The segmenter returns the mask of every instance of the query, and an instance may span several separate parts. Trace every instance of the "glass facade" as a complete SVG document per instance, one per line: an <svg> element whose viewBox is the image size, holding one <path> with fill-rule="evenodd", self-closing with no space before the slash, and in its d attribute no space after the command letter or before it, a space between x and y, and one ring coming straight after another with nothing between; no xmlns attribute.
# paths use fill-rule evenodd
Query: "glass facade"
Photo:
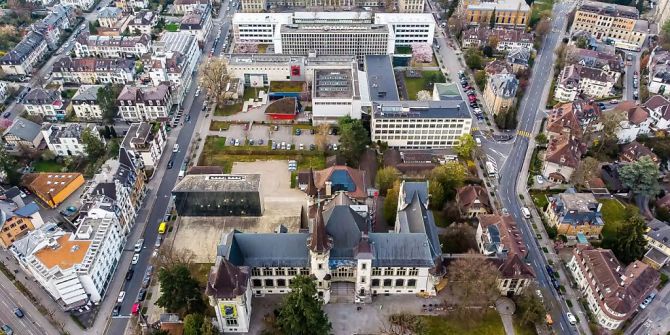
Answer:
<svg viewBox="0 0 670 335"><path fill-rule="evenodd" d="M253 191L246 192L242 191L238 192L174 192L176 210L180 216L261 216L263 211L261 198L259 192Z"/></svg>

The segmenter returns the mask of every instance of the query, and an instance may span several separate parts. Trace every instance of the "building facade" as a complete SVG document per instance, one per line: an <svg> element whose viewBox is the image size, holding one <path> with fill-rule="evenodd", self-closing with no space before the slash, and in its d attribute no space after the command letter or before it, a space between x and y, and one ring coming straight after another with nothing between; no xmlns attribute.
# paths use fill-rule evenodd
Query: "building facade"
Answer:
<svg viewBox="0 0 670 335"><path fill-rule="evenodd" d="M74 50L76 57L84 57L116 58L131 57L139 58L143 55L150 52L151 44L151 38L149 35L131 36L108 36L90 35L87 33L81 33L76 39Z"/></svg>
<svg viewBox="0 0 670 335"><path fill-rule="evenodd" d="M30 115L40 116L44 118L53 120L55 119L60 120L65 117L65 113L63 101L61 99L60 92L56 90L51 90L39 88L35 88L26 95L23 100L23 104L27 114Z"/></svg>
<svg viewBox="0 0 670 335"><path fill-rule="evenodd" d="M491 17L495 15L493 21L495 27L503 27L522 28L527 26L529 22L531 10L529 5L524 0L500 0L492 1L470 0L463 0L459 5L458 9L462 16L466 24L471 25L488 26L492 21Z"/></svg>
<svg viewBox="0 0 670 335"><path fill-rule="evenodd" d="M87 155L86 150L86 146L82 140L83 133L87 131L93 136L97 138L104 144L106 140L100 134L96 125L91 123L88 124L80 123L54 124L46 123L42 127L42 133L49 150L57 156L63 157L74 156L79 156L83 157Z"/></svg>
<svg viewBox="0 0 670 335"><path fill-rule="evenodd" d="M31 31L10 51L1 57L0 58L0 66L5 75L28 76L33 72L35 65L43 59L48 49L46 40L44 36L37 32Z"/></svg>
<svg viewBox="0 0 670 335"><path fill-rule="evenodd" d="M165 32L152 48L153 52L149 69L149 74L154 86L158 86L162 83L169 82L175 89L173 95L177 101L181 101L192 83L193 73L196 71L201 53L196 38L190 34L183 32Z"/></svg>
<svg viewBox="0 0 670 335"><path fill-rule="evenodd" d="M101 85L81 85L77 92L73 97L71 101L76 116L81 119L88 120L102 120L103 116L103 112L97 100L98 91L104 86Z"/></svg>
<svg viewBox="0 0 670 335"><path fill-rule="evenodd" d="M92 57L80 58L63 57L54 63L52 77L64 83L85 84L128 84L134 82L136 70L134 61L128 59L106 58L96 58Z"/></svg>
<svg viewBox="0 0 670 335"><path fill-rule="evenodd" d="M596 39L600 41L612 43L616 47L629 50L639 51L645 42L649 31L649 23L645 20L639 19L639 11L634 7L605 3L587 0L582 2L577 9L570 33L581 32L587 32Z"/></svg>
<svg viewBox="0 0 670 335"><path fill-rule="evenodd" d="M141 87L126 85L122 90L116 100L119 107L119 114L124 120L132 122L149 121L167 121L169 112L172 107L172 94L170 86L163 84L157 86L145 87Z"/></svg>
<svg viewBox="0 0 670 335"><path fill-rule="evenodd" d="M483 100L489 110L495 114L504 113L514 106L516 102L516 96L519 82L514 74L506 73L502 74L498 74L489 76L488 81L483 94Z"/></svg>
<svg viewBox="0 0 670 335"><path fill-rule="evenodd" d="M562 234L572 239L576 238L576 234L582 234L588 238L598 238L604 226L604 222L601 211L602 204L597 201L592 193L577 193L573 191L566 191L566 192L549 197L549 204L545 212L546 217L549 225L557 228L558 234Z"/></svg>
<svg viewBox="0 0 670 335"><path fill-rule="evenodd" d="M167 143L167 134L163 123L152 124L145 122L131 124L124 138L121 146L133 160L139 163L139 165L147 170L153 170L159 162L163 152Z"/></svg>

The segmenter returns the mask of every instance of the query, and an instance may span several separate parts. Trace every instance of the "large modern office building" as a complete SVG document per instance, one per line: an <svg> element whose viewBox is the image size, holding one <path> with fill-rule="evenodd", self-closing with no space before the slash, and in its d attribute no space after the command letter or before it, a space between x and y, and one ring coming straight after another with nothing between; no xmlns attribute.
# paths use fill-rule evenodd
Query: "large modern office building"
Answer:
<svg viewBox="0 0 670 335"><path fill-rule="evenodd" d="M322 9L351 10L356 8L381 9L385 9L389 6L389 2L384 0L240 0L242 12L262 12L266 10L284 7L292 7ZM399 0L390 3L398 12L405 13L423 13L425 6L425 0Z"/></svg>
<svg viewBox="0 0 670 335"><path fill-rule="evenodd" d="M361 60L364 55L383 55L393 53L397 46L409 46L414 43L432 43L435 31L435 22L433 16L428 13L404 14L398 13L340 12L297 12L293 13L236 13L233 18L233 26L235 42L241 44L273 44L274 52L289 55L305 55L312 53L319 55L356 55Z"/></svg>

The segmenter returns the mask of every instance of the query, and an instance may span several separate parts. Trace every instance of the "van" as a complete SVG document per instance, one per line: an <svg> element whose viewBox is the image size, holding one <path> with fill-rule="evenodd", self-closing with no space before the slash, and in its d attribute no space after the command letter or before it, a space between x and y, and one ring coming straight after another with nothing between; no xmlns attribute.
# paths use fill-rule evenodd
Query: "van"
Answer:
<svg viewBox="0 0 670 335"><path fill-rule="evenodd" d="M521 208L522 213L524 217L524 218L529 219L531 218L531 214L529 209L526 207L522 207L524 208Z"/></svg>
<svg viewBox="0 0 670 335"><path fill-rule="evenodd" d="M477 146L480 147L482 146L482 143L480 138L478 137L476 137L475 140Z"/></svg>
<svg viewBox="0 0 670 335"><path fill-rule="evenodd" d="M166 224L167 226L166 222L161 222L158 229L158 233L160 234L164 234L166 231Z"/></svg>
<svg viewBox="0 0 670 335"><path fill-rule="evenodd" d="M179 150L179 144L175 143L173 147L173 152L178 152Z"/></svg>

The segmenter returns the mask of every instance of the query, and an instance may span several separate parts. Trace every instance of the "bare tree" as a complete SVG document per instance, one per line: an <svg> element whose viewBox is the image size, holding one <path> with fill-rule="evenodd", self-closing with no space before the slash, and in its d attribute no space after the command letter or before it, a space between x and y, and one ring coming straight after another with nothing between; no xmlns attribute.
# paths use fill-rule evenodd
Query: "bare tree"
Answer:
<svg viewBox="0 0 670 335"><path fill-rule="evenodd" d="M316 130L315 139L315 144L318 149L318 150L325 151L326 148L328 144L328 140L327 137L330 127L327 123L323 123L319 125L318 125Z"/></svg>
<svg viewBox="0 0 670 335"><path fill-rule="evenodd" d="M600 162L596 159L592 157L586 157L582 159L577 168L571 176L571 180L573 184L584 186L591 179L599 176L598 169Z"/></svg>
<svg viewBox="0 0 670 335"><path fill-rule="evenodd" d="M602 114L600 118L601 129L599 138L596 139L597 145L597 152L602 152L603 148L604 148L606 143L610 143L616 141L619 128L621 127L621 122L625 120L627 116L625 111L617 110L616 109Z"/></svg>
<svg viewBox="0 0 670 335"><path fill-rule="evenodd" d="M469 251L464 257L457 259L450 264L447 270L449 279L451 283L452 293L459 298L461 303L457 305L470 313L468 305L489 306L500 294L497 287L497 279L499 275L499 271L483 256L473 251Z"/></svg>
<svg viewBox="0 0 670 335"><path fill-rule="evenodd" d="M194 264L195 258L195 254L189 249L178 250L169 245L165 245L159 249L159 251L156 257L154 258L153 263L157 268L170 268L177 265L185 265L189 267Z"/></svg>
<svg viewBox="0 0 670 335"><path fill-rule="evenodd" d="M542 39L551 29L551 24L548 18L542 18L538 23L535 29L535 32L539 40L543 40Z"/></svg>
<svg viewBox="0 0 670 335"><path fill-rule="evenodd" d="M226 98L226 86L231 78L229 73L228 73L226 61L222 59L215 58L209 60L201 66L201 70L200 85L206 89L210 94L214 96L217 106Z"/></svg>

